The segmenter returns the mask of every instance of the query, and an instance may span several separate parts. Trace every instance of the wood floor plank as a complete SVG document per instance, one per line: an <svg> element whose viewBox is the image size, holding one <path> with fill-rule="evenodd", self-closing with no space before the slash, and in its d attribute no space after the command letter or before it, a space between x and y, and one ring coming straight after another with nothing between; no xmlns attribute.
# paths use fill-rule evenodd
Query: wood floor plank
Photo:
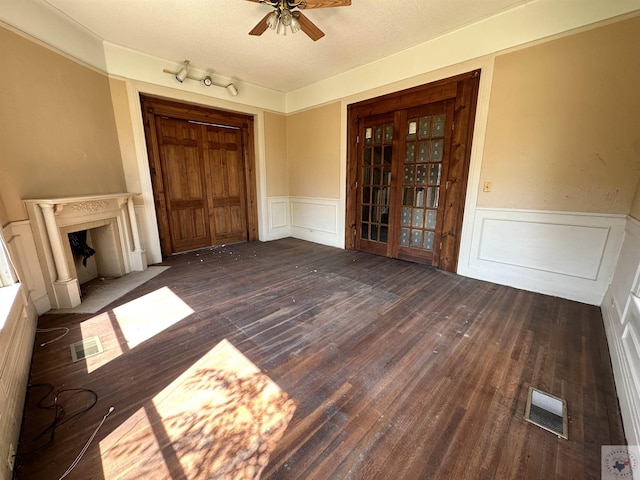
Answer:
<svg viewBox="0 0 640 480"><path fill-rule="evenodd" d="M35 346L16 469L16 480L58 478L71 463L112 404L115 408L69 478L104 480L123 479L255 478L261 472L262 479L533 479L600 478L600 445L625 443L600 308L466 278L421 265L289 239L272 242L231 245L175 255L162 263L172 267L95 315L47 314L39 318L39 327L65 326L71 330L63 340L41 347L41 332ZM50 424L55 412L36 405L48 388L37 384L51 384L53 389L84 388L97 392L98 402L85 413L56 427L52 443L45 445L49 436L33 439ZM566 399L570 416L568 440L561 439L523 419L529 385ZM92 335L99 335L106 352L76 363L71 362L69 344ZM68 415L91 404L89 393L62 392L59 399Z"/></svg>

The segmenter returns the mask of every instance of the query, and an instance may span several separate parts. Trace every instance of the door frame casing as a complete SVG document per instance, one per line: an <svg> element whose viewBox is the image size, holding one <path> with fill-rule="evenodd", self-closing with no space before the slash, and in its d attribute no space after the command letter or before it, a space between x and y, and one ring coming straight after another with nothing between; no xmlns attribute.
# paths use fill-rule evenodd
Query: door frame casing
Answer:
<svg viewBox="0 0 640 480"><path fill-rule="evenodd" d="M453 140L454 149L450 162L463 162L460 177L455 179L450 186L445 214L453 217L447 221L455 227L442 233L443 246L440 253L439 269L455 272L459 255L463 216L471 155L471 147L477 106L480 77L480 68L465 73L351 104L347 105L347 154L346 183L345 248L352 250L356 249L358 156L358 124L360 119L451 99L455 99L454 117L453 121L455 126ZM450 204L452 199L456 200L456 204Z"/></svg>
<svg viewBox="0 0 640 480"><path fill-rule="evenodd" d="M164 116L184 120L191 120L229 126L238 128L242 131L244 178L246 187L247 233L248 242L259 240L257 202L258 203L254 137L254 118L250 115L172 100L147 94L140 93L140 102L147 149L148 159L161 247L162 257L171 255L170 239L167 237L169 228L164 195L157 195L158 179L161 175L160 156L155 125L155 116Z"/></svg>

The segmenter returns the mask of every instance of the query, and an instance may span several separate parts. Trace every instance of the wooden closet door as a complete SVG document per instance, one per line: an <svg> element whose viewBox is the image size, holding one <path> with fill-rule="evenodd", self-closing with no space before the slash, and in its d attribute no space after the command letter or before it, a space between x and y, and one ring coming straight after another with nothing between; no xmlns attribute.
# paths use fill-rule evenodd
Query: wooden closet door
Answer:
<svg viewBox="0 0 640 480"><path fill-rule="evenodd" d="M229 243L258 240L258 225L253 117L246 115L152 97L141 96L149 165L162 252L165 257L179 252Z"/></svg>
<svg viewBox="0 0 640 480"><path fill-rule="evenodd" d="M172 252L179 252L211 246L206 180L201 146L202 142L201 126L186 121L159 117L157 121L157 127L164 192Z"/></svg>

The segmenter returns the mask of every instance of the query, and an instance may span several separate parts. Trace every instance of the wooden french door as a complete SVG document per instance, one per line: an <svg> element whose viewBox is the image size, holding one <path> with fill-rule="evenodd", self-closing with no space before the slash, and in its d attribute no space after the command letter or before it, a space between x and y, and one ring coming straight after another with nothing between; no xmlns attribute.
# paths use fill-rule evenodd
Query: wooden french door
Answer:
<svg viewBox="0 0 640 480"><path fill-rule="evenodd" d="M364 140L359 150L357 210L359 214L357 220L359 234L356 241L357 248L364 251L422 263L437 264L440 243L434 240L441 236L448 173L453 101L449 100L415 108L396 111L393 115L380 116L362 119L358 137Z"/></svg>
<svg viewBox="0 0 640 480"><path fill-rule="evenodd" d="M365 140L359 154L358 171L358 193L357 210L358 214L356 247L361 250L382 255L387 255L391 256L389 231L392 218L392 206L396 196L395 191L392 195L392 170L394 166L394 122L393 115L383 115L364 119L359 127L360 137Z"/></svg>
<svg viewBox="0 0 640 480"><path fill-rule="evenodd" d="M445 270L456 271L457 260L468 169L471 138L478 84L479 72L473 72L463 76L353 105L349 107L350 149L349 153L347 209L347 247L395 258L433 265Z"/></svg>
<svg viewBox="0 0 640 480"><path fill-rule="evenodd" d="M257 216L255 210L255 181L252 164L252 156L249 152L250 136L247 118L148 98L143 98L143 111L155 201L163 255L167 256L176 253L211 246L257 239Z"/></svg>

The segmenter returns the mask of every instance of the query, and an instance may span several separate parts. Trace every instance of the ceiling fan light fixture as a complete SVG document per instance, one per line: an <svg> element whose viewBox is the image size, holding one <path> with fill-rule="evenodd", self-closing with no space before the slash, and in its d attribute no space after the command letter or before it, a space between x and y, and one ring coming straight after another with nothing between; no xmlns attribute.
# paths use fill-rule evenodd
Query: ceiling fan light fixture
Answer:
<svg viewBox="0 0 640 480"><path fill-rule="evenodd" d="M188 76L188 72L187 68L188 68L189 61L185 61L183 66L177 74L176 72L175 78L179 83L183 83L184 81L187 77Z"/></svg>
<svg viewBox="0 0 640 480"><path fill-rule="evenodd" d="M291 11L289 9L285 8L286 9L283 9L280 15L280 22L286 26L291 26L293 18Z"/></svg>
<svg viewBox="0 0 640 480"><path fill-rule="evenodd" d="M286 30L286 26L281 20L278 24L277 29L277 34L280 35L286 36L287 31Z"/></svg>
<svg viewBox="0 0 640 480"><path fill-rule="evenodd" d="M298 21L295 17L296 16L292 16L291 25L290 25L292 33L297 33L299 30L300 32L300 25Z"/></svg>
<svg viewBox="0 0 640 480"><path fill-rule="evenodd" d="M276 10L268 17L267 22L267 24L272 30L276 30L278 26L279 20L279 14L278 10Z"/></svg>

